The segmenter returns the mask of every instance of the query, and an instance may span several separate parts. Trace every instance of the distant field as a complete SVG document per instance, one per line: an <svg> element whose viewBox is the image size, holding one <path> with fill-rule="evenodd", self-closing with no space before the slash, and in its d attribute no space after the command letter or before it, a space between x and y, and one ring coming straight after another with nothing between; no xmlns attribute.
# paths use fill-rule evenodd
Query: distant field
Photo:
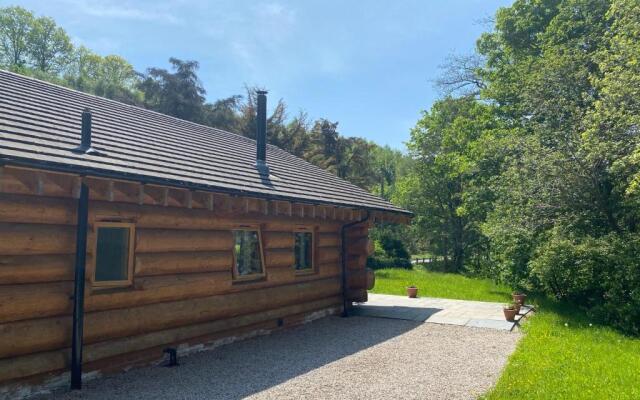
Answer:
<svg viewBox="0 0 640 400"><path fill-rule="evenodd" d="M418 286L420 296L484 301L506 302L511 300L511 291L507 286L494 283L488 279L469 278L459 274L433 272L417 267L412 270L400 269L381 269L376 271L376 284L371 293L382 293L402 295L406 293L406 287L412 285Z"/></svg>

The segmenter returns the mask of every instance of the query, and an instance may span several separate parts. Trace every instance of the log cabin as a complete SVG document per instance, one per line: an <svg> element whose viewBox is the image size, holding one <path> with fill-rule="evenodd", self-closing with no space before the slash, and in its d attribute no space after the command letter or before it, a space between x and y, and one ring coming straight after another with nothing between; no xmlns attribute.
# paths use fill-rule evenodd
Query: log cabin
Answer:
<svg viewBox="0 0 640 400"><path fill-rule="evenodd" d="M372 250L367 231L376 222L406 223L412 214L278 148L267 144L266 92L258 92L256 140L0 70L0 397L20 397L61 385L81 388L81 379L163 360L163 350L183 354L261 333L270 332L336 313L347 314L352 302L367 301L366 258Z"/></svg>

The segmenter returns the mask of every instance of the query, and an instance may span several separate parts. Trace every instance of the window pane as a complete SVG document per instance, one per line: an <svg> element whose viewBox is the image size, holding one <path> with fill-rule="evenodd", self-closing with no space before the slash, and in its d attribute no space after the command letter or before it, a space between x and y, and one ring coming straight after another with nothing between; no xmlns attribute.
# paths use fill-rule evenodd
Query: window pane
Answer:
<svg viewBox="0 0 640 400"><path fill-rule="evenodd" d="M312 256L313 246L312 233L306 232L295 232L295 266L297 270L304 270L312 268Z"/></svg>
<svg viewBox="0 0 640 400"><path fill-rule="evenodd" d="M235 244L234 248L236 264L236 270L239 276L243 276L255 274L262 274L263 271L260 251L259 236L257 231L239 230L241 231L234 231L234 236Z"/></svg>
<svg viewBox="0 0 640 400"><path fill-rule="evenodd" d="M129 242L130 229L123 227L99 227L97 231L96 266L95 277L95 281L124 281L128 280Z"/></svg>

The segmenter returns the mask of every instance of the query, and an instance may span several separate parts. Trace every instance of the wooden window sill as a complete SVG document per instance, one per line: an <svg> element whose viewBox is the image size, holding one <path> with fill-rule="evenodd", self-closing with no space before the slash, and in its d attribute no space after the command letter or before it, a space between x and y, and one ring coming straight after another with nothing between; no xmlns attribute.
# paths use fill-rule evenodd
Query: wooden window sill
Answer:
<svg viewBox="0 0 640 400"><path fill-rule="evenodd" d="M258 275L260 276L255 276L237 277L232 280L232 284L234 285L238 285L256 283L263 282L267 280L267 277L264 275Z"/></svg>
<svg viewBox="0 0 640 400"><path fill-rule="evenodd" d="M138 290L134 285L130 284L124 284L121 286L92 286L90 290L90 294L92 295L109 294L122 292L126 292Z"/></svg>
<svg viewBox="0 0 640 400"><path fill-rule="evenodd" d="M313 275L317 273L318 272L314 269L306 269L304 270L295 270L295 274L296 276L300 276Z"/></svg>

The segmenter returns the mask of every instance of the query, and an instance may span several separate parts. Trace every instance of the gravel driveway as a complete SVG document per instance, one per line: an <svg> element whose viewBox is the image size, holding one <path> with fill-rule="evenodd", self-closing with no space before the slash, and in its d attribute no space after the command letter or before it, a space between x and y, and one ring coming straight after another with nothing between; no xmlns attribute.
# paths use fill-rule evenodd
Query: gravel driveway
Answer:
<svg viewBox="0 0 640 400"><path fill-rule="evenodd" d="M174 368L150 367L88 382L81 392L61 393L46 398L57 399L242 399L442 399L473 399L490 388L496 382L509 354L514 350L520 334L496 330L368 317L329 317L300 327L227 345L179 359L181 365Z"/></svg>

